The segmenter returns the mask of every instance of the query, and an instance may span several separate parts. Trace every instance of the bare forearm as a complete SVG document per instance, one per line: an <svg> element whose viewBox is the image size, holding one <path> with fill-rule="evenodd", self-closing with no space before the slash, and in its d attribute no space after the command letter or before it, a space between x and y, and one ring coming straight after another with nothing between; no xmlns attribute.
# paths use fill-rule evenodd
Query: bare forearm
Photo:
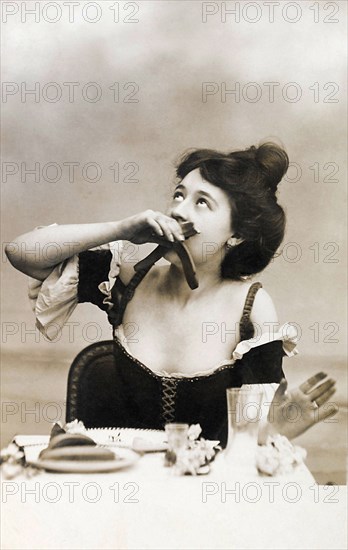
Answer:
<svg viewBox="0 0 348 550"><path fill-rule="evenodd" d="M154 235L163 236L172 242L184 240L182 229L178 222L171 217L153 210L147 210L116 222L48 226L25 234L18 237L6 246L6 254L13 266L24 273L37 279L44 280L56 265L73 255L94 247L116 240L126 240L136 244L143 244L149 242L154 242Z"/></svg>
<svg viewBox="0 0 348 550"><path fill-rule="evenodd" d="M6 253L12 265L24 273L39 278L44 278L49 270L59 263L75 254L79 253L83 251L112 241L125 238L124 223L122 222L113 222L82 224L58 225L49 226L38 229L19 236L6 246Z"/></svg>

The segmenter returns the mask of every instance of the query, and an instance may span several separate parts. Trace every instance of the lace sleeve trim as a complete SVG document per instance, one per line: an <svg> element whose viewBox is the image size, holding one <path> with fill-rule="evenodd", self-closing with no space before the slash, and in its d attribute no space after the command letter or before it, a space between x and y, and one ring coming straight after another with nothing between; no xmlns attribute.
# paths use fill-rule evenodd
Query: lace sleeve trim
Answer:
<svg viewBox="0 0 348 550"><path fill-rule="evenodd" d="M78 256L75 255L54 267L52 271L46 279L42 281L29 277L28 284L28 295L32 310L35 314L36 320L36 326L41 333L49 340L53 340L61 330L64 324L68 321L78 302Z"/></svg>
<svg viewBox="0 0 348 550"><path fill-rule="evenodd" d="M298 334L295 326L285 322L274 334L264 333L259 336L246 340L241 341L236 347L233 353L233 359L237 360L242 358L244 354L254 348L270 342L279 340L282 341L283 349L287 356L291 357L298 354L298 351L296 347L298 340Z"/></svg>
<svg viewBox="0 0 348 550"><path fill-rule="evenodd" d="M107 305L109 309L113 307L112 296L111 292L114 285L119 274L122 261L122 254L124 247L123 241L114 241L102 246L107 247L111 251L112 257L110 265L110 269L108 275L108 281L104 281L99 284L98 288L105 296L103 303Z"/></svg>

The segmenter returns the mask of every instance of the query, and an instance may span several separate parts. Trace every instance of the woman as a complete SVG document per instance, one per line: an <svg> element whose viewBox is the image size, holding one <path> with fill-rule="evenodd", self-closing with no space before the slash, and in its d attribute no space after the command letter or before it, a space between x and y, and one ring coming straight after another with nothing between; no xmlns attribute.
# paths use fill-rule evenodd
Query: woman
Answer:
<svg viewBox="0 0 348 550"><path fill-rule="evenodd" d="M333 409L317 414L334 392L334 380L328 380L315 387L326 376L321 373L301 386L295 397L303 412L295 426L283 413L293 396L287 395L282 366L282 356L296 353L294 340L287 333L289 325L274 333L278 320L272 299L259 282L251 283L250 278L268 265L283 239L286 215L276 199L277 186L288 168L288 157L284 150L270 142L258 147L226 154L210 150L197 150L184 155L177 168L178 182L167 215L149 210L117 222L54 226L39 229L16 238L15 245L7 249L8 258L16 268L34 278L30 290L39 329L48 334L50 326L65 323L78 302L90 301L106 311L114 330L115 369L112 378L106 382L102 375L94 381L93 398L99 402L91 411L85 425L161 428L169 421L200 423L205 437L219 440L225 446L227 437L226 388L246 384L262 384L266 400L271 401L280 382L271 410L273 416L261 433L261 440L273 430L294 437L318 420L333 414ZM169 248L165 256L170 264L142 270L134 274L133 262L121 261L120 240L141 244L164 238L169 242L183 242L182 222L190 222L198 232L185 242L195 264L200 287L192 291L187 284L180 260L175 252ZM59 251L54 259L42 256L38 258L16 252L30 249L38 242L42 251L47 243L56 243ZM125 337L126 327L133 329L130 337Z"/></svg>

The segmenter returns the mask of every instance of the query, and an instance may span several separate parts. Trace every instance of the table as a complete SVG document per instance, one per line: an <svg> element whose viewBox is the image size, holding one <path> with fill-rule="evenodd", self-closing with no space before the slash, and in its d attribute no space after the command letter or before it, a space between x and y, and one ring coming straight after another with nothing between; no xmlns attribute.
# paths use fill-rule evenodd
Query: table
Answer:
<svg viewBox="0 0 348 550"><path fill-rule="evenodd" d="M170 549L207 548L270 549L274 548L315 549L345 548L346 500L345 487L318 487L305 465L289 476L281 478L260 477L256 473L226 472L223 452L218 455L209 474L205 476L174 476L171 469L163 467L163 453L148 453L130 468L106 474L63 474L42 472L30 479L22 476L2 481L2 544L4 549L138 549L163 548Z"/></svg>

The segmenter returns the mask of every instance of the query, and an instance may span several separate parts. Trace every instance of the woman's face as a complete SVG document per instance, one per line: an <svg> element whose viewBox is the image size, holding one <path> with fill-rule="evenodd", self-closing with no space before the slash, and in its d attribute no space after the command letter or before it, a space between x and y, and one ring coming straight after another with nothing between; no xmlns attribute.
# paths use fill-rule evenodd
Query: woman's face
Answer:
<svg viewBox="0 0 348 550"><path fill-rule="evenodd" d="M222 261L224 253L226 241L231 237L232 233L231 207L227 196L224 191L203 179L198 169L194 169L176 186L167 214L173 217L179 222L187 221L193 223L195 227L199 229L200 233L188 239L186 244L189 249L196 264L204 263L213 256L218 255Z"/></svg>

